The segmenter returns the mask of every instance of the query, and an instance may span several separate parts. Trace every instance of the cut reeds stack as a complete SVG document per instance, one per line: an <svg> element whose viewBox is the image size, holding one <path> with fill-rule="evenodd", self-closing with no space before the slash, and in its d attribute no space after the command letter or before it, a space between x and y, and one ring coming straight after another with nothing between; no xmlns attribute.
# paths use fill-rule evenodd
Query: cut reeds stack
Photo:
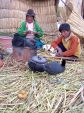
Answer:
<svg viewBox="0 0 84 113"><path fill-rule="evenodd" d="M84 38L84 29L83 31L84 27L84 20L81 14L82 4L83 0L78 1L80 0L67 0L65 6L66 4L66 11L68 15L67 16L67 21L71 26L72 31L81 37ZM69 14L70 14L70 15L69 16Z"/></svg>
<svg viewBox="0 0 84 113"><path fill-rule="evenodd" d="M0 32L16 32L17 27L18 28L21 21L25 20L25 15L28 9L31 8L35 11L36 15L36 18L39 23L43 29L44 31L48 32L52 32L56 31L56 17L55 4L55 0L0 0L0 26L1 24L0 28Z"/></svg>
<svg viewBox="0 0 84 113"><path fill-rule="evenodd" d="M75 13L74 15L74 12L73 12L67 22L71 24L71 28L74 33L75 33L79 36L83 38L84 38L84 29L83 31L84 27L84 19L83 21L82 17ZM74 21L73 19L74 17Z"/></svg>
<svg viewBox="0 0 84 113"><path fill-rule="evenodd" d="M73 63L75 62L69 63L68 62L66 68L65 72L60 74L56 76L48 76L47 73L34 73L31 71L27 69L27 70L22 69L20 66L24 66L25 65L14 61L15 62L11 63L9 56L6 60L5 66L4 66L2 70L0 70L0 112L3 113L7 112L8 113L12 112L17 113L28 113L26 112L33 113L66 113L64 112L69 113L68 111L71 110L73 110L73 107L75 107L79 110L81 109L80 113L82 113L83 107L79 107L83 104L78 102L79 98L73 98L76 97L80 97L80 100L83 100L84 96L84 95L81 88L80 90L80 86L83 86L84 66L84 62L79 62ZM26 91L28 94L26 99L19 99L18 96L19 92L23 90ZM72 102L74 104L69 108L71 109L67 109L67 104L68 106L72 99L76 100ZM75 112L75 109L73 113L79 113L79 112ZM79 104L75 104L76 101ZM6 65L7 62L8 65ZM83 63L83 65L81 64Z"/></svg>

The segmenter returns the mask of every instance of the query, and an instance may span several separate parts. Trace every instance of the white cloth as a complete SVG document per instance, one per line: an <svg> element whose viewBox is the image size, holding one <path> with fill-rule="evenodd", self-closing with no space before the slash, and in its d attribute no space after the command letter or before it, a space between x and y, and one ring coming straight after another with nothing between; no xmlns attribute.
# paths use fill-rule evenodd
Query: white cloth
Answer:
<svg viewBox="0 0 84 113"><path fill-rule="evenodd" d="M50 50L52 53L56 50L52 47L51 46Z"/></svg>
<svg viewBox="0 0 84 113"><path fill-rule="evenodd" d="M27 26L28 31L34 31L34 24L32 23L26 23L26 28ZM27 34L26 38L32 38L30 39L34 38L34 36L31 32L31 34Z"/></svg>
<svg viewBox="0 0 84 113"><path fill-rule="evenodd" d="M32 23L26 23L26 28L27 26L28 31L33 31L34 29L34 24Z"/></svg>
<svg viewBox="0 0 84 113"><path fill-rule="evenodd" d="M43 45L42 49L43 47L43 50L48 51L50 49L51 45L50 44L47 44Z"/></svg>

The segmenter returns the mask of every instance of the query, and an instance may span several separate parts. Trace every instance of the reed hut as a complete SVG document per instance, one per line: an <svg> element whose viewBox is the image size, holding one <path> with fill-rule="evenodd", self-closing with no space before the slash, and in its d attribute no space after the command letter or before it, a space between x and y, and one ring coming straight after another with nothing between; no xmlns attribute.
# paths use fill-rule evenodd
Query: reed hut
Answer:
<svg viewBox="0 0 84 113"><path fill-rule="evenodd" d="M0 32L1 32L9 33L16 32L16 30L19 26L21 21L25 19L25 15L27 10L30 8L31 8L35 11L36 15L36 18L38 22L39 22L41 26L44 30L44 31L48 33L49 31L49 33L56 32L57 28L56 25L57 27L57 11L59 0L0 0ZM84 29L83 31L84 27L84 0L66 0L66 2L64 3L63 0L60 0L65 4L65 20L65 21L69 23L70 23L72 30L72 31L81 37L84 37Z"/></svg>
<svg viewBox="0 0 84 113"><path fill-rule="evenodd" d="M56 31L56 7L58 3L59 0L0 0L0 32L8 32L6 33L16 32L16 30L18 27L21 21L25 19L25 15L27 10L30 8L31 8L35 11L36 15L36 18L38 22L39 22L41 26L44 30L46 32L52 32Z"/></svg>

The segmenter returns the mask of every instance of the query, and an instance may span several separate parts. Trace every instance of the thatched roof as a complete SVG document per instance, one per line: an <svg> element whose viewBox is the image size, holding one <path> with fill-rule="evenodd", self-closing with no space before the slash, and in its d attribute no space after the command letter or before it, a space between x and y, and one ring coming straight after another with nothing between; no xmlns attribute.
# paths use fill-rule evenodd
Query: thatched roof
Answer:
<svg viewBox="0 0 84 113"><path fill-rule="evenodd" d="M45 32L52 32L52 33L56 31L57 14L56 14L59 0L0 0L0 32L16 32L16 30L22 20L25 20L25 15L27 10L30 8L34 9L34 10L36 14L36 18ZM63 14L64 17L62 18L66 17L66 19L65 20L71 25L72 31L81 37L84 37L84 20L82 16L83 16L84 12L84 4L83 0L66 0L66 2L65 6L66 6L64 10L65 10L65 14Z"/></svg>

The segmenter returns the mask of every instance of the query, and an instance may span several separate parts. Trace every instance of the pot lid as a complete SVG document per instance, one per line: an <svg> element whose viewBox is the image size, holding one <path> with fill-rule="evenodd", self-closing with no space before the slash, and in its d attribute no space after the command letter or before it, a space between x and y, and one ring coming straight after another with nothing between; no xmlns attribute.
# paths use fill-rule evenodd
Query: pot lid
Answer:
<svg viewBox="0 0 84 113"><path fill-rule="evenodd" d="M38 63L46 63L47 61L47 59L45 57L41 56L34 56L33 55L32 60Z"/></svg>

